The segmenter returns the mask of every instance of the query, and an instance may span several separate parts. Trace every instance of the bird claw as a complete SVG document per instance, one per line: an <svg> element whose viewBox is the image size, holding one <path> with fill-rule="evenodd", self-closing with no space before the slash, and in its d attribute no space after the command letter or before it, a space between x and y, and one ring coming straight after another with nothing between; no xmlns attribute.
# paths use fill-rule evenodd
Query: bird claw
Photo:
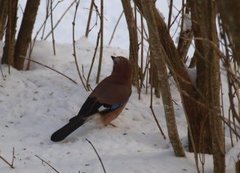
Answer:
<svg viewBox="0 0 240 173"><path fill-rule="evenodd" d="M113 127L118 127L114 124L112 123L108 124L111 125ZM106 126L107 126L107 125L106 124Z"/></svg>

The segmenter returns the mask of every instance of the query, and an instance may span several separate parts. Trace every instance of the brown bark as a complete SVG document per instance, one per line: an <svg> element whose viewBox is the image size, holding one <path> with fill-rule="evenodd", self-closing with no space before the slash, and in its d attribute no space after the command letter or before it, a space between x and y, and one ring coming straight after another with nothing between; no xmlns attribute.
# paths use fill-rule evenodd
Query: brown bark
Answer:
<svg viewBox="0 0 240 173"><path fill-rule="evenodd" d="M6 25L7 17L7 11L8 13L7 7L8 1L4 0L0 0L0 8L1 6L0 11L0 40L2 40L4 35L4 30Z"/></svg>
<svg viewBox="0 0 240 173"><path fill-rule="evenodd" d="M5 38L5 42L4 49L3 53L2 62L3 63L10 65L13 65L14 63L14 52L15 38L16 28L17 12L17 8L18 0L10 0L8 1L7 2L7 18L8 18L7 22L7 26Z"/></svg>
<svg viewBox="0 0 240 173"><path fill-rule="evenodd" d="M130 47L129 57L131 62L133 66L133 83L134 85L139 87L138 64L138 42L137 27L135 23L135 19L133 13L131 5L130 0L121 0L125 16L128 28L129 34L130 43L129 47Z"/></svg>
<svg viewBox="0 0 240 173"><path fill-rule="evenodd" d="M240 173L240 161L239 159L236 163L235 168L236 173Z"/></svg>
<svg viewBox="0 0 240 173"><path fill-rule="evenodd" d="M182 32L181 33L179 39L178 45L177 49L180 57L182 60L182 61L186 62L186 58L188 51L188 50L190 46L192 41L193 35L191 30L186 31Z"/></svg>
<svg viewBox="0 0 240 173"><path fill-rule="evenodd" d="M150 68L151 73L149 75L150 79L150 83L151 85L154 89L154 93L157 98L160 98L161 94L160 93L160 88L159 90L160 86L160 78L159 80L157 73L158 75L158 69L157 69L158 67L153 63L149 64L151 65ZM151 58L151 54L150 52L150 56ZM151 53L151 50L150 51Z"/></svg>
<svg viewBox="0 0 240 173"><path fill-rule="evenodd" d="M208 109L202 96L202 95L192 82L186 69L185 65L180 57L180 56L167 29L167 27L164 21L159 14L156 8L153 10L155 15L156 15L158 31L160 40L167 55L165 60L175 80L178 85L187 119L189 124L189 149L192 151L206 153L212 153L212 143L210 130L208 122L208 116L206 113ZM143 14L145 16L143 12L141 4L139 0L134 0L139 9ZM205 69L202 74L200 69L198 74L203 76L206 75ZM203 84L199 83L199 85L202 85L202 88L206 87L204 83ZM199 66L197 67L203 70L204 67Z"/></svg>
<svg viewBox="0 0 240 173"><path fill-rule="evenodd" d="M222 122L220 118L221 114L220 105L220 76L219 57L216 51L211 44L218 46L218 41L216 25L216 15L215 2L206 0L190 0L193 26L193 31L195 39L195 45L196 47L194 55L196 59L197 67L197 79L196 84L200 94L197 99L202 103L204 107L201 107L203 114L201 114L201 125L200 132L196 131L200 136L203 136L203 141L205 142L203 145L203 152L208 152L213 154L214 166L214 173L225 173L225 163L224 136ZM191 119L194 121L196 119Z"/></svg>
<svg viewBox="0 0 240 173"><path fill-rule="evenodd" d="M217 0L218 5L218 9L220 13L221 17L223 21L224 26L226 29L230 34L231 38L230 42L233 44L231 45L233 50L234 56L233 56L234 58L237 62L240 67L240 34L239 30L240 26L240 22L239 18L240 14L240 4L239 0L230 0L232 1L224 0Z"/></svg>
<svg viewBox="0 0 240 173"><path fill-rule="evenodd" d="M187 120L191 119L192 116L197 117L198 114L201 114L199 107L198 101L194 101L197 94L197 90L195 89L194 85L191 81L185 66L179 54L169 33L166 25L164 21L158 12L156 8L153 9L154 12L157 24L158 32L158 36L163 47L166 53L165 61L175 80L178 85L180 94L181 94L182 99L184 108L186 113ZM144 16L145 18L145 14L143 12L142 5L140 0L134 0L135 3ZM189 123L190 128L189 126L190 131L195 129L196 126ZM194 138L193 142L197 144L200 142ZM191 138L188 140L191 141Z"/></svg>
<svg viewBox="0 0 240 173"><path fill-rule="evenodd" d="M100 30L99 28L100 36L100 44L99 59L98 68L96 80L96 83L99 83L100 79L100 75L102 66L103 50L103 42L104 36L103 38L104 34L104 2L103 0L99 1L101 2L100 5L101 3L100 8Z"/></svg>
<svg viewBox="0 0 240 173"><path fill-rule="evenodd" d="M194 59L196 59L197 69L197 79L196 84L200 94L198 94L196 98L201 104L199 107L201 112L190 119L190 124L194 124L196 128L192 129L194 137L199 138L195 140L201 145L197 147L200 152L207 153L212 153L211 130L210 130L208 110L207 106L204 104L207 99L207 95L209 94L208 87L208 71L207 69L209 65L208 58L211 58L210 45L202 40L195 40L195 44L196 48L194 55ZM211 10L208 3L202 3L194 1L190 1L191 6L192 22L193 32L195 37L202 38L210 39L208 34L211 30L210 26L212 21L206 19L210 18L209 10ZM192 152L192 143L190 143L189 147ZM195 145L199 145L196 142ZM201 124L198 123L201 122Z"/></svg>
<svg viewBox="0 0 240 173"><path fill-rule="evenodd" d="M161 81L160 86L160 90L162 95L162 99L164 106L165 115L166 119L169 138L176 156L180 156L181 157L185 156L184 150L180 141L177 129L174 111L171 94L170 87L168 81L168 75L165 62L164 57L166 57L166 53L163 48L159 38L158 35L158 31L157 24L154 12L153 10L155 7L154 1L150 0L148 1L142 0L141 2L143 9L144 15L146 19L148 27L149 35L149 41L151 56L151 61L157 68L157 75L156 75L160 80Z"/></svg>
<svg viewBox="0 0 240 173"><path fill-rule="evenodd" d="M19 70L23 70L24 66L24 59L26 55L31 39L32 32L36 17L40 0L34 0L36 1L28 0L25 8L23 17L19 32L17 39L15 48L14 63L15 68L16 68Z"/></svg>
<svg viewBox="0 0 240 173"><path fill-rule="evenodd" d="M177 48L179 55L182 60L182 61L186 62L187 58L187 54L192 41L193 35L192 30L191 28L187 28L186 23L185 25L186 21L184 20L190 20L189 15L190 17L190 10L189 1L187 1L186 7L182 9L182 14L181 29L178 43Z"/></svg>

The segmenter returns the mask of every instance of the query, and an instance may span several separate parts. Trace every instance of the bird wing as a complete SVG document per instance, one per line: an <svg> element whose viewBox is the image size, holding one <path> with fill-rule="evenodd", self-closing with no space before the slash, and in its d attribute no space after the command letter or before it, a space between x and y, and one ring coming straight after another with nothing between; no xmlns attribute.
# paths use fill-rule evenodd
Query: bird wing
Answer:
<svg viewBox="0 0 240 173"><path fill-rule="evenodd" d="M103 80L93 91L90 95L90 97L96 97L97 101L98 101L103 104L112 105L114 105L125 104L128 100L131 94L131 84L124 83L123 84L121 80L115 77L109 76L109 77Z"/></svg>
<svg viewBox="0 0 240 173"><path fill-rule="evenodd" d="M100 111L103 112L110 112L115 110L121 107L126 104L127 101L131 94L131 85L130 87L125 84L121 83L110 76L109 76L101 82L99 84L92 92L82 106L77 116L78 117L86 117L86 118L95 113L99 112L98 109L102 106L106 108L107 109Z"/></svg>

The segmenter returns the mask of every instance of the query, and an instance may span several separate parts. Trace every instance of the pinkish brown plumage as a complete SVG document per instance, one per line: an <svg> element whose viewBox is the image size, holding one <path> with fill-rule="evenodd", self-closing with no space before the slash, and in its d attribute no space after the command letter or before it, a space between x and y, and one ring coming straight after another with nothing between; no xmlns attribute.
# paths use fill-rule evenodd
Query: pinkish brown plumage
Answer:
<svg viewBox="0 0 240 173"><path fill-rule="evenodd" d="M130 62L125 58L120 56L116 57L112 56L113 61L114 63L112 72L110 76L109 76L99 83L89 96L82 106L77 116L71 118L67 124L58 130L51 136L51 140L55 142L63 140L65 138L79 127L84 124L89 117L96 113L100 113L102 117L102 121L104 125L109 124L113 120L121 113L127 102L131 94L132 71ZM103 106L105 109L101 111L98 109Z"/></svg>

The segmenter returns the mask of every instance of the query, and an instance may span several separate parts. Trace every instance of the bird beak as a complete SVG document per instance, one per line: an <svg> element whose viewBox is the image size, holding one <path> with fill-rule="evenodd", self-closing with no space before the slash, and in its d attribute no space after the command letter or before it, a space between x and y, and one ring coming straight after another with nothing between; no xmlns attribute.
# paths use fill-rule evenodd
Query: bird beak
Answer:
<svg viewBox="0 0 240 173"><path fill-rule="evenodd" d="M112 60L115 62L116 57L115 56L111 56Z"/></svg>
<svg viewBox="0 0 240 173"><path fill-rule="evenodd" d="M119 57L111 56L112 59L114 64L117 64L118 58Z"/></svg>

